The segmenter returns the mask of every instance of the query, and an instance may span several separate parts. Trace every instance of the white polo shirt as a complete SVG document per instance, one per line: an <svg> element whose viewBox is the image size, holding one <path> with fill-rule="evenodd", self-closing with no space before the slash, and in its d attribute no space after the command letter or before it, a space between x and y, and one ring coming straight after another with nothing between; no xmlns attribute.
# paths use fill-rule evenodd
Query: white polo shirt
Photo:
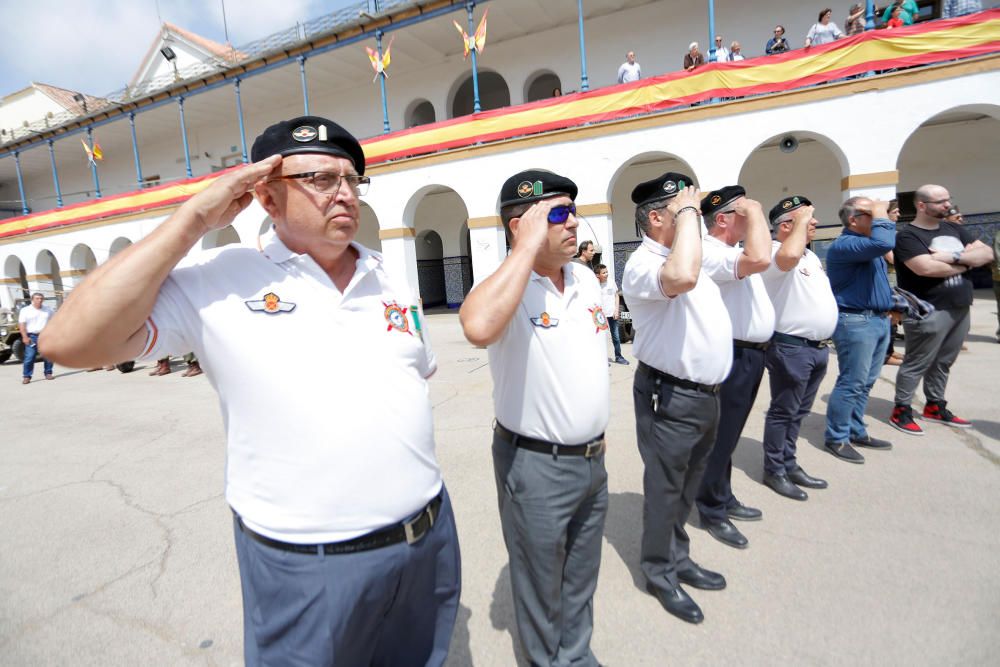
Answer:
<svg viewBox="0 0 1000 667"><path fill-rule="evenodd" d="M702 255L703 259L702 268L719 287L722 298L730 317L734 339L754 343L762 343L771 339L774 330L775 312L762 280L759 274L752 274L741 279L738 275L738 262L743 253L743 248L731 246L719 239L707 234L703 240Z"/></svg>
<svg viewBox="0 0 1000 667"><path fill-rule="evenodd" d="M609 420L609 380L606 350L608 323L603 309L599 282L591 270L575 262L569 262L562 267L566 284L561 295L550 279L533 272L515 313L500 339L487 347L494 386L493 396L496 420L517 434L560 444L575 445L587 442L605 431Z"/></svg>
<svg viewBox="0 0 1000 667"><path fill-rule="evenodd" d="M260 248L230 246L209 251L173 270L161 289L148 326L150 333L143 358L152 359L194 351L219 397L227 438L226 500L252 530L285 542L320 543L349 539L403 520L418 511L441 490L441 479L435 453L427 379L436 368L412 289L386 275L380 255L353 243L360 256L348 287L342 294L311 257L292 253L272 230L260 238Z"/></svg>
<svg viewBox="0 0 1000 667"><path fill-rule="evenodd" d="M820 260L813 252L807 249L795 268L786 272L780 271L774 259L781 246L781 242L772 241L772 265L760 275L775 309L775 331L818 341L830 338L838 323L838 308L828 278Z"/></svg>
<svg viewBox="0 0 1000 667"><path fill-rule="evenodd" d="M631 313L635 334L633 353L639 360L656 369L682 379L705 384L720 384L728 375L732 364L733 348L732 326L718 287L702 268L695 287L689 291L671 298L664 295L660 289L659 271L671 251L645 235L643 241L628 260L623 276L622 291Z"/></svg>
<svg viewBox="0 0 1000 667"><path fill-rule="evenodd" d="M614 282L608 279L603 285L599 283L602 301L601 302L604 314L609 318L614 317L618 307L618 291Z"/></svg>
<svg viewBox="0 0 1000 667"><path fill-rule="evenodd" d="M44 305L40 308L36 308L33 304L28 304L20 309L18 315L18 324L25 324L27 333L32 334L37 334L41 332L47 324L49 320L54 313L52 309Z"/></svg>

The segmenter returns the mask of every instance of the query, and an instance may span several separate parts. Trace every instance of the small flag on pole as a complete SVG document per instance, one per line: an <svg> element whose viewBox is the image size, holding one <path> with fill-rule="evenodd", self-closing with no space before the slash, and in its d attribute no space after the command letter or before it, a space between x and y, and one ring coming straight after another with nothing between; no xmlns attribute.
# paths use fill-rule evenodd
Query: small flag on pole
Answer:
<svg viewBox="0 0 1000 667"><path fill-rule="evenodd" d="M373 82L378 78L379 74L383 74L387 77L388 75L386 71L391 61L391 49L395 36L393 36L390 41L380 60L376 50L369 47L365 47L368 57L375 72L375 76Z"/></svg>
<svg viewBox="0 0 1000 667"><path fill-rule="evenodd" d="M103 152L98 142L94 141L93 150L82 137L81 141L89 162L96 165L95 160L103 160Z"/></svg>
<svg viewBox="0 0 1000 667"><path fill-rule="evenodd" d="M467 59L471 50L475 50L477 53L482 54L484 50L486 41L487 19L489 8L487 8L474 34L471 38L457 21L452 22L461 35L463 40L464 58Z"/></svg>

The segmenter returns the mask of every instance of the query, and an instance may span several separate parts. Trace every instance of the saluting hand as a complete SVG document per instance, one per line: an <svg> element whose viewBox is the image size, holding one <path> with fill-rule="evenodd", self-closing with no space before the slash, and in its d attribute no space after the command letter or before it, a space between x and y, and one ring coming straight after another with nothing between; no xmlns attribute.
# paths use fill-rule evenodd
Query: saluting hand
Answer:
<svg viewBox="0 0 1000 667"><path fill-rule="evenodd" d="M793 225L796 225L804 223L808 223L812 220L815 207L810 205L808 206L803 206L797 209L793 213Z"/></svg>
<svg viewBox="0 0 1000 667"><path fill-rule="evenodd" d="M888 218L888 209L889 203L883 200L877 199L872 199L872 209L871 214L872 218Z"/></svg>
<svg viewBox="0 0 1000 667"><path fill-rule="evenodd" d="M546 199L534 203L520 218L518 225L518 240L533 251L541 249L546 243L549 228L548 215L554 204L555 199Z"/></svg>
<svg viewBox="0 0 1000 667"><path fill-rule="evenodd" d="M197 219L204 227L204 232L225 227L231 223L236 216L250 204L253 198L252 189L255 184L278 168L281 162L281 156L276 155L232 171L220 177L205 189L192 197L183 205L192 211Z"/></svg>
<svg viewBox="0 0 1000 667"><path fill-rule="evenodd" d="M741 217L748 217L751 212L758 211L762 211L762 205L758 201L744 197L742 197L734 203L734 212Z"/></svg>
<svg viewBox="0 0 1000 667"><path fill-rule="evenodd" d="M700 211L700 203L701 197L699 189L692 185L681 190L671 201L666 208L672 216L676 216L677 212L686 207L692 207Z"/></svg>

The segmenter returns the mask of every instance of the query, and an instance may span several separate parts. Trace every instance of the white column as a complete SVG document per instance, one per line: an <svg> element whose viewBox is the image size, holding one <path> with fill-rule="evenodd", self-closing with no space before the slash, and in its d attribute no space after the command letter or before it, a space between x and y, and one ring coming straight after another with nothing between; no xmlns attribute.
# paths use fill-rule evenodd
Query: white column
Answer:
<svg viewBox="0 0 1000 667"><path fill-rule="evenodd" d="M479 282L496 271L507 255L507 249L505 232L499 216L487 216L478 218L469 218L467 223L470 233L470 250L472 262L474 281Z"/></svg>
<svg viewBox="0 0 1000 667"><path fill-rule="evenodd" d="M379 230L383 258L387 269L391 274L405 277L414 294L414 298L419 298L419 285L415 247L415 230L411 227L398 227Z"/></svg>

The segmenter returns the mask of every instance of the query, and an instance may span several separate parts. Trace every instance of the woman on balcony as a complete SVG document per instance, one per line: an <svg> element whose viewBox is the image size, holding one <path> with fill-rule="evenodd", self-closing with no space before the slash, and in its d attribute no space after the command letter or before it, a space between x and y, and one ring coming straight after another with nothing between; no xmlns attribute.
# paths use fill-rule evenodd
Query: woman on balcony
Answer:
<svg viewBox="0 0 1000 667"><path fill-rule="evenodd" d="M845 36L840 29L832 20L832 9L826 7L818 14L818 22L811 27L807 35L805 42L805 47L816 46L832 42Z"/></svg>

